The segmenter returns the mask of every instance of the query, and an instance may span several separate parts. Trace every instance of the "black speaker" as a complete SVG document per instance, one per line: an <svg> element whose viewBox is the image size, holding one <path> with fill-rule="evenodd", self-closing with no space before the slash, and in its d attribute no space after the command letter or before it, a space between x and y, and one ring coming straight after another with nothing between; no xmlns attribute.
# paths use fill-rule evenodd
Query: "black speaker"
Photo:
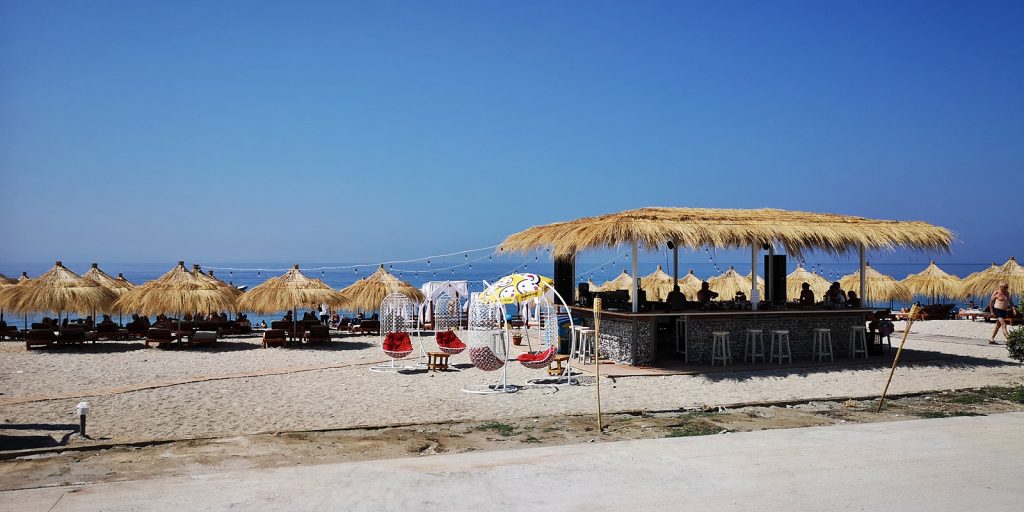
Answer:
<svg viewBox="0 0 1024 512"><path fill-rule="evenodd" d="M567 258L556 258L554 261L554 269L553 274L554 287L558 294L569 304L573 304L575 281L575 256Z"/></svg>
<svg viewBox="0 0 1024 512"><path fill-rule="evenodd" d="M786 255L774 255L776 256L764 255L765 292L764 301L776 304L782 304L787 301L786 284Z"/></svg>

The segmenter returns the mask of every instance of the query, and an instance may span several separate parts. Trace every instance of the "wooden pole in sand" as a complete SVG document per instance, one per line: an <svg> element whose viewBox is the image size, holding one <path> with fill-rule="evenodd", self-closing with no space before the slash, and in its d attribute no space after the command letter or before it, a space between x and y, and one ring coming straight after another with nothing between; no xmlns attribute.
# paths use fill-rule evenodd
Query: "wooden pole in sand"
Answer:
<svg viewBox="0 0 1024 512"><path fill-rule="evenodd" d="M598 343L600 328L600 314L603 300L599 297L594 299L593 303L594 325L594 353L596 381L597 413L597 421L598 433L603 432L601 416L600 378L600 372L599 343Z"/></svg>
<svg viewBox="0 0 1024 512"><path fill-rule="evenodd" d="M906 323L903 337L894 359L887 383L882 393L876 413L881 411L887 391L892 380L900 355L910 331L911 326L919 309L917 305L913 305L910 311Z"/></svg>

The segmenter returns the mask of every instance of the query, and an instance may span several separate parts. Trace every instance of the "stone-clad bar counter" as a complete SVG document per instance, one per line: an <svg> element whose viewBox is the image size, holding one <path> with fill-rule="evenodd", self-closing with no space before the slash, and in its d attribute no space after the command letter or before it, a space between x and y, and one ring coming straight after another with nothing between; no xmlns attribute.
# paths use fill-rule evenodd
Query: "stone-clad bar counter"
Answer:
<svg viewBox="0 0 1024 512"><path fill-rule="evenodd" d="M876 309L836 309L827 310L735 311L684 311L669 313L636 313L605 311L601 313L601 325L599 343L601 355L618 363L636 366L654 365L659 355L657 339L658 326L668 324L670 336L674 341L675 351L690 364L711 364L712 331L729 331L731 351L735 362L742 362L746 329L763 329L766 353L769 349L771 329L789 330L793 359L810 358L812 350L813 328L831 328L832 347L836 358L848 357L851 327L864 326ZM587 308L571 307L573 315L583 319L586 325L593 326L593 311Z"/></svg>

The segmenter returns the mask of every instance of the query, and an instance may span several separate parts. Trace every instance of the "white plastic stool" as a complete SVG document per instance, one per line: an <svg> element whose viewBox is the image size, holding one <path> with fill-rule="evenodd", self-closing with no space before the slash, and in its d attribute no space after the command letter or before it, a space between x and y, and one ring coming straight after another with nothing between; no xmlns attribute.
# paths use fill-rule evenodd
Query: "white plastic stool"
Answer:
<svg viewBox="0 0 1024 512"><path fill-rule="evenodd" d="M587 328L578 328L576 334L574 352L578 361L583 364L587 364L588 358L592 358L594 354L593 349L595 329Z"/></svg>
<svg viewBox="0 0 1024 512"><path fill-rule="evenodd" d="M850 357L855 359L858 354L863 354L865 359L869 358L868 353L866 339L866 326L852 326L850 334Z"/></svg>
<svg viewBox="0 0 1024 512"><path fill-rule="evenodd" d="M716 362L721 361L723 366L725 366L732 363L731 351L729 341L729 332L725 331L717 331L712 333L713 335L713 344L712 365L714 366Z"/></svg>
<svg viewBox="0 0 1024 512"><path fill-rule="evenodd" d="M772 330L770 346L769 363L775 362L776 358L781 365L784 357L789 363L792 363L792 359L789 332L788 330Z"/></svg>
<svg viewBox="0 0 1024 512"><path fill-rule="evenodd" d="M832 348L831 329L825 328L815 328L812 352L812 359L815 359L820 362L827 356L830 361L834 361Z"/></svg>
<svg viewBox="0 0 1024 512"><path fill-rule="evenodd" d="M744 362L748 361L748 355L751 362L756 363L759 356L763 363L766 358L763 340L763 329L746 329L746 339L744 349Z"/></svg>

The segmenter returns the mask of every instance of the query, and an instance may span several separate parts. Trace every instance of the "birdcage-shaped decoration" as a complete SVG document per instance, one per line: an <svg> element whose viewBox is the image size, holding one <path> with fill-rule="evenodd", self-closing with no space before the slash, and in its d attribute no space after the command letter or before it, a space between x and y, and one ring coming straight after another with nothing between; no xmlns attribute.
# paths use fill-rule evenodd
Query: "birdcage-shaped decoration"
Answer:
<svg viewBox="0 0 1024 512"><path fill-rule="evenodd" d="M370 367L370 370L376 372L405 370L414 369L414 367L397 365L397 360L403 359L411 354L414 350L410 334L414 332L418 335L418 329L416 321L417 305L403 294L393 293L385 297L379 309L379 315L382 351L391 358L389 364Z"/></svg>
<svg viewBox="0 0 1024 512"><path fill-rule="evenodd" d="M484 371L501 371L501 376L496 384L463 388L463 392L480 394L501 393L506 393L518 391L518 387L507 384L506 375L506 361L508 353L507 339L504 335L504 310L499 304L473 300L470 305L468 330L466 332L469 356L474 367Z"/></svg>

